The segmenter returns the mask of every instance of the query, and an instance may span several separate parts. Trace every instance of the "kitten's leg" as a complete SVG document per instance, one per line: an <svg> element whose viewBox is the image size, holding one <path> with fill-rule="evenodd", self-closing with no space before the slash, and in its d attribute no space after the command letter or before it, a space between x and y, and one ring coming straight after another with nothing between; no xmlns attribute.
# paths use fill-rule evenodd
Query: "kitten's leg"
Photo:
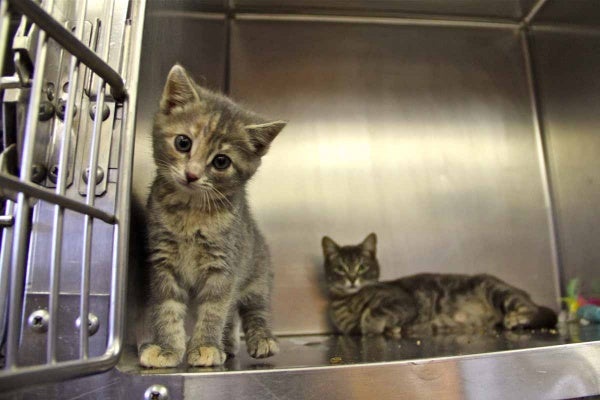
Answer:
<svg viewBox="0 0 600 400"><path fill-rule="evenodd" d="M223 344L223 334L228 316L231 311L233 295L234 280L231 274L222 269L213 268L210 272L199 295L199 303L197 315L197 320L192 338L188 344L187 363L192 366L213 366L222 365L226 359Z"/></svg>
<svg viewBox="0 0 600 400"><path fill-rule="evenodd" d="M185 340L186 342L184 323L186 312L187 293L180 288L171 272L172 268L165 264L154 265L154 273L152 279L152 293L153 301L152 324L154 339L154 343L143 345L140 349L140 364L145 367L163 368L168 367L175 367L181 363L185 350Z"/></svg>
<svg viewBox="0 0 600 400"><path fill-rule="evenodd" d="M240 314L242 321L242 326L245 336L248 354L254 358L264 358L272 356L278 353L279 347L275 336L272 334L270 325L271 321L270 304L270 292L264 288L251 289L243 296L240 308Z"/></svg>
<svg viewBox="0 0 600 400"><path fill-rule="evenodd" d="M239 313L237 307L234 307L227 323L224 330L223 336L223 340L224 350L227 356L234 356L238 353L240 346L240 320Z"/></svg>
<svg viewBox="0 0 600 400"><path fill-rule="evenodd" d="M482 286L490 303L497 309L502 311L503 315L502 325L507 329L526 328L551 327L556 324L556 314L551 310L545 307L539 307L532 301L527 293L500 280L500 279L487 275L480 275L475 278L482 279Z"/></svg>

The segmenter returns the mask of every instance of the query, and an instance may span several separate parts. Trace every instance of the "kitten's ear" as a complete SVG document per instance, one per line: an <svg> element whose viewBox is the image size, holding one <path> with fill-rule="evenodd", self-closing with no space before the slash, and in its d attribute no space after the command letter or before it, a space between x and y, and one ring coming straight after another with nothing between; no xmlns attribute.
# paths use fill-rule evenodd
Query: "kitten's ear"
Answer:
<svg viewBox="0 0 600 400"><path fill-rule="evenodd" d="M376 252L377 238L375 233L371 233L365 238L361 244L362 250L363 248L363 253L367 254L369 256L374 257L376 256Z"/></svg>
<svg viewBox="0 0 600 400"><path fill-rule="evenodd" d="M248 133L250 142L253 147L255 152L258 156L262 156L266 154L270 144L286 125L288 123L284 121L275 121L267 123L247 126L244 128Z"/></svg>
<svg viewBox="0 0 600 400"><path fill-rule="evenodd" d="M327 258L331 258L339 253L339 246L330 238L326 236L322 238L322 245L324 256Z"/></svg>
<svg viewBox="0 0 600 400"><path fill-rule="evenodd" d="M196 91L194 82L183 67L176 63L171 69L168 75L167 79L160 102L160 108L163 113L170 114L173 109L195 101L200 101Z"/></svg>

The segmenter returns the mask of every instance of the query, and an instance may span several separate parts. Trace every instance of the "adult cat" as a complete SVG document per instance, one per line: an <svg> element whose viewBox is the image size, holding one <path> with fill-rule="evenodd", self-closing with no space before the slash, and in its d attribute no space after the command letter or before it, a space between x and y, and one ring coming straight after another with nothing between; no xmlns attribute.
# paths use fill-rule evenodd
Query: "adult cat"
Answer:
<svg viewBox="0 0 600 400"><path fill-rule="evenodd" d="M556 314L548 308L534 304L527 293L506 283L491 275L472 275L423 273L390 281L379 281L379 265L376 255L376 235L372 233L359 245L340 246L327 236L322 239L326 278L330 294L330 317L336 329L345 334L386 334L397 337L401 334L425 334L448 331L463 331L482 330L502 327L507 329L553 327L557 321Z"/></svg>

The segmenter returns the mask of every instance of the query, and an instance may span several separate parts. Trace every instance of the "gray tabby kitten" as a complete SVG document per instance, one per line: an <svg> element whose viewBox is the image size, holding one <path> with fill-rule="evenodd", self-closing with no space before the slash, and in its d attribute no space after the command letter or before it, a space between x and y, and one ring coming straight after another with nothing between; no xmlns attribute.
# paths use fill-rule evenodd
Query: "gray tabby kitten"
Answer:
<svg viewBox="0 0 600 400"><path fill-rule="evenodd" d="M379 282L379 266L376 256L376 236L372 232L361 244L353 246L339 246L327 236L322 239L326 277L331 299L330 306L330 315L335 328L345 334L385 334L397 338L402 334L413 335L446 332L484 330L500 327L508 329L554 327L557 321L554 311L533 303L528 294L490 275L469 275L423 273L394 280Z"/></svg>
<svg viewBox="0 0 600 400"><path fill-rule="evenodd" d="M187 354L187 363L192 366L211 366L223 364L227 355L234 355L239 349L239 319L245 335L248 353L255 358L270 357L278 352L278 345L270 327L270 302L273 274L267 245L250 212L246 197L246 184L256 171L271 142L286 125L281 121L270 122L241 108L225 97L198 86L181 66L175 65L169 73L153 128L153 154L158 171L147 203L149 262L151 270L151 291L153 342L140 348L140 364L146 367L176 367ZM187 312L193 312L197 319L190 339L187 343L184 322Z"/></svg>

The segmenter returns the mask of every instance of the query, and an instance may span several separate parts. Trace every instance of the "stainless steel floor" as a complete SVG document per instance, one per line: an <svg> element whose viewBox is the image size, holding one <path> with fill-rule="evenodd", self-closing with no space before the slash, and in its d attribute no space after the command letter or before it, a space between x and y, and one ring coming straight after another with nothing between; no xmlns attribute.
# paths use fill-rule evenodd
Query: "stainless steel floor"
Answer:
<svg viewBox="0 0 600 400"><path fill-rule="evenodd" d="M144 369L139 366L137 352L133 346L128 347L118 367L122 373L146 375L178 374L187 373L235 372L270 369L285 369L336 366L366 363L375 363L430 359L498 352L595 341L600 340L600 324L581 326L577 324L561 325L557 330L543 331L499 332L441 335L430 337L403 338L398 340L387 339L382 336L364 337L352 337L333 335L318 335L288 336L280 338L281 353L271 358L260 360L254 359L248 356L243 345L238 355L228 360L224 366L213 368L188 368L184 366L174 369Z"/></svg>

